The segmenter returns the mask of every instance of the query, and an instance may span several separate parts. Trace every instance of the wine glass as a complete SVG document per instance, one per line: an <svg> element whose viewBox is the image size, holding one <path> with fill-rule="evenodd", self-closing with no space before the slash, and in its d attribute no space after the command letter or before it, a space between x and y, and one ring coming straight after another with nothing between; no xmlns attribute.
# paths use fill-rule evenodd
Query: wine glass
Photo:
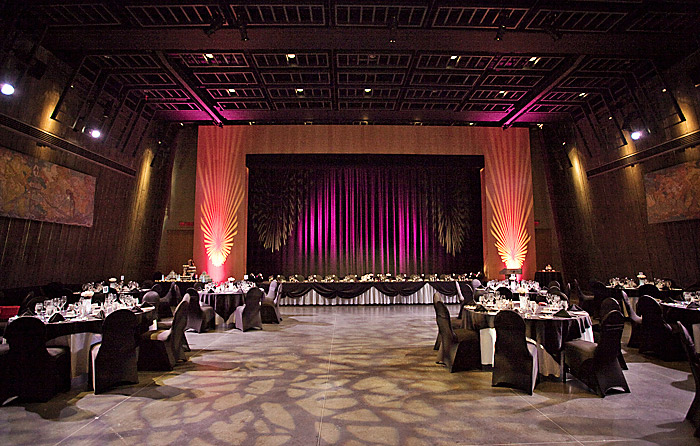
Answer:
<svg viewBox="0 0 700 446"><path fill-rule="evenodd" d="M44 310L44 306L42 302L37 302L35 305L35 315L40 316L42 316Z"/></svg>

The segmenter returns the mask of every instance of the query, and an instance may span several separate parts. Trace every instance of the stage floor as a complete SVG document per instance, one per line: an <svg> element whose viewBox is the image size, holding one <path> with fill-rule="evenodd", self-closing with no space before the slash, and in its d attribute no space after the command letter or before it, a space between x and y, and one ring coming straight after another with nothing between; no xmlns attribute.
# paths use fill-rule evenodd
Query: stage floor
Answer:
<svg viewBox="0 0 700 446"><path fill-rule="evenodd" d="M439 445L495 444L599 445L608 440L620 445L662 444L675 445L699 444L684 417L695 393L687 362L663 363L642 358L633 351L624 353L630 369L625 372L632 393L607 396L604 400L585 390L578 381L539 383L532 396L503 387L492 388L490 371L449 372L435 362L436 352L432 349L437 331L433 306L401 305L393 306L282 307L283 323L264 326L264 330L243 333L235 329L186 335L192 349L188 361L169 373L141 372L139 385L120 387L100 396L77 388L45 404L15 405L0 408L0 436L4 444L21 445L57 444L76 445L128 444L173 445L185 444L292 445Z"/></svg>

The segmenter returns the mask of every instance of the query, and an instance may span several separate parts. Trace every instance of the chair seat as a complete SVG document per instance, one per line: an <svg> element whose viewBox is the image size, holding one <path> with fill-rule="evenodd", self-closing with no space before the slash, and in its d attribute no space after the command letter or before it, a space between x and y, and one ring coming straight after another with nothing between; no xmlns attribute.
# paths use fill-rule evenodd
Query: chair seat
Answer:
<svg viewBox="0 0 700 446"><path fill-rule="evenodd" d="M163 341L169 337L170 333L170 329L160 330L152 330L147 332L142 335L142 340L154 340Z"/></svg>
<svg viewBox="0 0 700 446"><path fill-rule="evenodd" d="M479 335L476 331L468 329L455 329L453 330L457 338L457 341L460 342L467 340L477 340L479 339Z"/></svg>
<svg viewBox="0 0 700 446"><path fill-rule="evenodd" d="M169 318L165 320L159 320L157 323L157 329L160 330L166 330L171 328L173 323L173 318Z"/></svg>
<svg viewBox="0 0 700 446"><path fill-rule="evenodd" d="M573 340L565 343L565 352L566 360L572 367L577 368L585 361L593 358L597 345L596 343L583 340Z"/></svg>
<svg viewBox="0 0 700 446"><path fill-rule="evenodd" d="M47 350L49 354L50 355L54 358L56 358L62 355L69 354L69 350L70 351L68 347L61 347L53 346L51 347L47 347Z"/></svg>

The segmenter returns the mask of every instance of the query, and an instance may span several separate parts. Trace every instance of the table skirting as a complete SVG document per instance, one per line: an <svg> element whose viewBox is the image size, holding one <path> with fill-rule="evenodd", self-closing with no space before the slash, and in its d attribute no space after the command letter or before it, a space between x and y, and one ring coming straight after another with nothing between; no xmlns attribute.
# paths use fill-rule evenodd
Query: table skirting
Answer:
<svg viewBox="0 0 700 446"><path fill-rule="evenodd" d="M432 304L434 293L439 292L443 297L445 303L459 303L456 286L457 282L437 282L362 282L342 283L302 282L298 283L288 282L281 284L281 294L280 305L381 305L404 304Z"/></svg>

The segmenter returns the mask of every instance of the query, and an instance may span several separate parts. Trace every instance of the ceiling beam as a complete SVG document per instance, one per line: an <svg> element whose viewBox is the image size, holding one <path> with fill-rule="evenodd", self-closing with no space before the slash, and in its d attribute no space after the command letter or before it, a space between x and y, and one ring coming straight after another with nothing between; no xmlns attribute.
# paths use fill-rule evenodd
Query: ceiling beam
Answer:
<svg viewBox="0 0 700 446"><path fill-rule="evenodd" d="M230 52L245 51L283 51L288 48L297 51L339 50L344 51L380 52L389 50L389 31L383 28L377 29L354 27L312 28L296 28L292 30L281 28L251 28L247 31L251 40L242 42L236 29L224 28L209 37L199 28L115 29L110 30L87 28L49 28L45 42L47 47L58 52L102 53L138 51L189 52L222 51ZM663 34L662 38L657 34L613 33L565 33L560 40L554 41L545 33L509 30L501 41L494 41L495 30L415 29L399 28L396 32L396 42L391 44L391 52L412 51L418 48L424 51L507 54L511 53L541 55L586 54L647 58L668 56L669 52L676 54L689 54L697 48L695 42L682 34Z"/></svg>
<svg viewBox="0 0 700 446"><path fill-rule="evenodd" d="M210 107L204 99L189 84L182 73L173 65L168 61L166 56L160 51L155 52L157 58L166 70L180 85L190 96L211 118L216 125L223 125L224 118L212 107Z"/></svg>
<svg viewBox="0 0 700 446"><path fill-rule="evenodd" d="M565 60L560 66L562 69L555 70L550 78L538 87L532 88L508 115L499 122L505 128L509 127L532 106L552 90L564 79L577 69L586 56L580 55L573 61Z"/></svg>

